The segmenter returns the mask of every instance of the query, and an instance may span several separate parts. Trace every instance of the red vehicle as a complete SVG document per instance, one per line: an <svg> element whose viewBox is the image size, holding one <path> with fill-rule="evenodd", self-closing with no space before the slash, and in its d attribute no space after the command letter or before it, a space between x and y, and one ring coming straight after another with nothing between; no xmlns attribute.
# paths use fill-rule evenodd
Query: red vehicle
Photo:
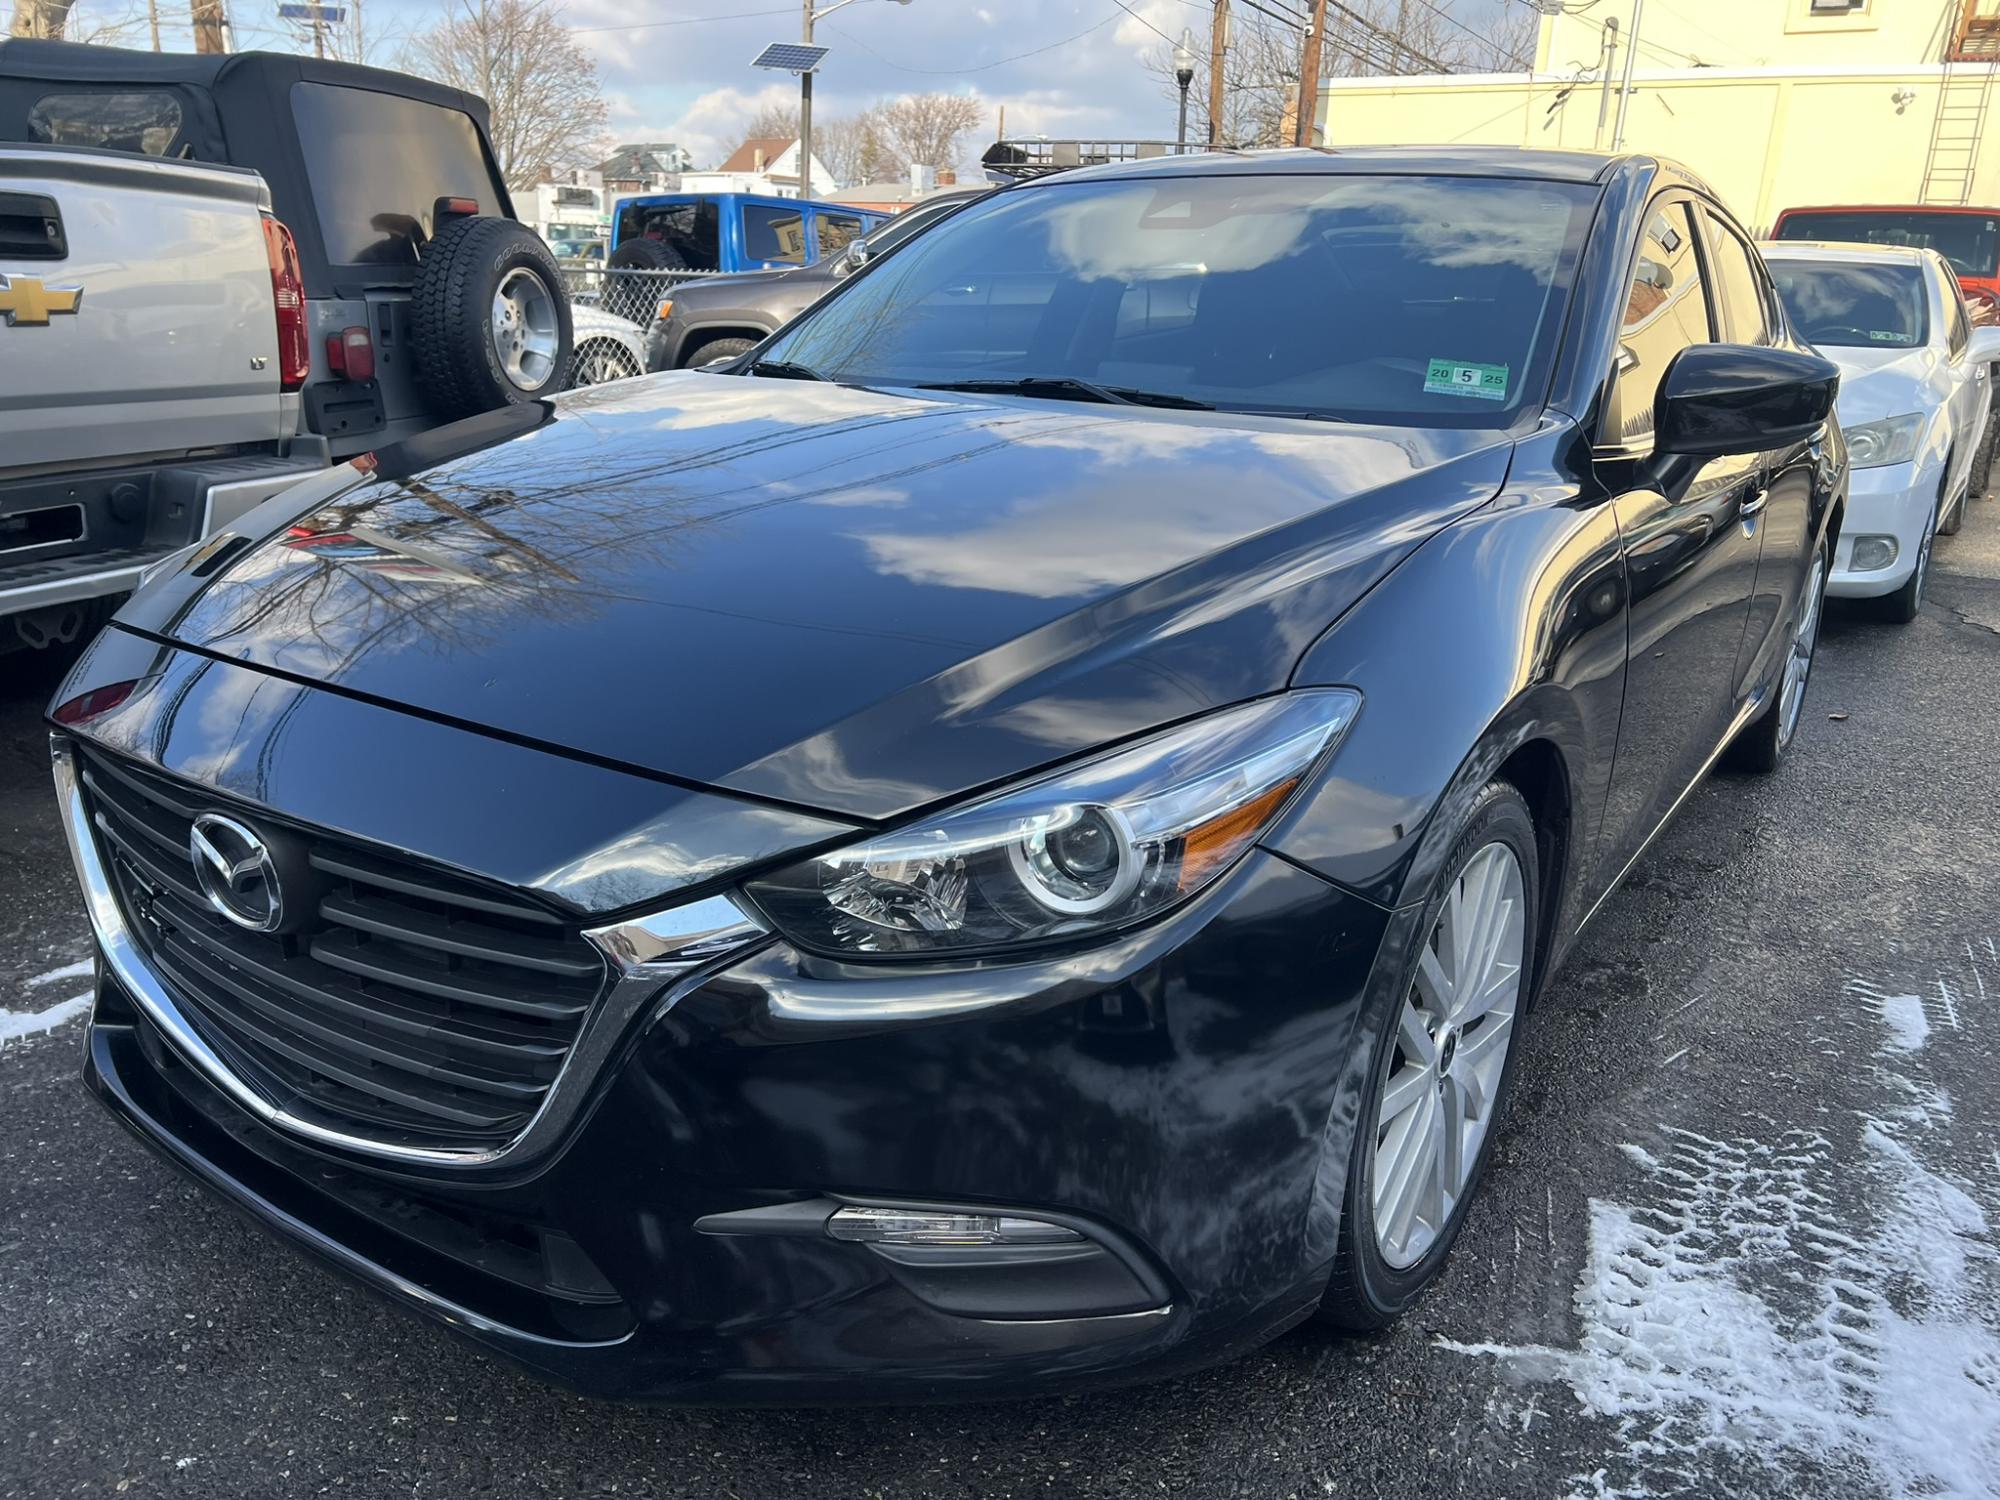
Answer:
<svg viewBox="0 0 2000 1500"><path fill-rule="evenodd" d="M1927 205L1796 207L1781 212L1771 232L1772 239L1848 242L1936 249L1952 267L1975 323L2000 323L2000 208Z"/></svg>

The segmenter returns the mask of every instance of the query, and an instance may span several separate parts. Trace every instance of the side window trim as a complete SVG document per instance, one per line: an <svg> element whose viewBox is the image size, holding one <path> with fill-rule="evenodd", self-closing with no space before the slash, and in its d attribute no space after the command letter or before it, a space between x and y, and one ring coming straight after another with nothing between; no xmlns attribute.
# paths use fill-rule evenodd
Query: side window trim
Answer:
<svg viewBox="0 0 2000 1500"><path fill-rule="evenodd" d="M1720 342L1717 326L1717 299L1711 294L1705 237L1687 222L1689 207L1698 207L1700 200L1688 187L1673 183L1648 198L1638 217L1640 233L1631 246L1620 285L1626 296L1636 275L1644 248L1646 227L1659 212L1680 206L1686 231L1693 234L1696 265L1702 278L1710 342ZM1650 437L1644 444L1606 440L1605 428L1616 409L1612 393L1619 375L1618 362L1622 339L1615 336L1602 382L1597 431L1592 443L1592 457L1601 461L1646 457L1655 450Z"/></svg>
<svg viewBox="0 0 2000 1500"><path fill-rule="evenodd" d="M1726 210L1712 200L1701 199L1701 211L1705 220L1712 220L1721 233L1734 241L1747 258L1758 299L1763 342L1769 343L1783 326L1774 314L1775 290L1762 257L1746 234L1741 231ZM1737 337L1744 331L1735 326L1737 311L1731 301L1726 310L1731 324L1727 338L1718 338L1723 342L1758 342ZM1711 286L1723 289L1726 279L1712 274L1708 279ZM1704 254L1712 247L1704 235ZM1709 266L1705 261L1704 272L1708 272Z"/></svg>

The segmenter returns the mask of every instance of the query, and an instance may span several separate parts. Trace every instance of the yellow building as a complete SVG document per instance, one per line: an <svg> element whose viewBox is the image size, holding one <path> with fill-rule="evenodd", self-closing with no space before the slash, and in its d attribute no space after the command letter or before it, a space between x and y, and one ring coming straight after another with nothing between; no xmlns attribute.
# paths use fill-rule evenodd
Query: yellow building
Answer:
<svg viewBox="0 0 2000 1500"><path fill-rule="evenodd" d="M1582 9L1573 3L1541 18L1532 74L1337 79L1322 85L1318 124L1328 145L1399 142L1500 144L1575 149L1611 147L1636 8L1640 30L1630 93L1624 100L1624 148L1672 155L1708 179L1746 222L1761 231L1788 205L1942 202L2000 206L2000 145L1985 143L2000 115L1993 107L1996 61L2000 61L2000 0L1603 0ZM1610 90L1602 79L1608 23L1617 40Z"/></svg>

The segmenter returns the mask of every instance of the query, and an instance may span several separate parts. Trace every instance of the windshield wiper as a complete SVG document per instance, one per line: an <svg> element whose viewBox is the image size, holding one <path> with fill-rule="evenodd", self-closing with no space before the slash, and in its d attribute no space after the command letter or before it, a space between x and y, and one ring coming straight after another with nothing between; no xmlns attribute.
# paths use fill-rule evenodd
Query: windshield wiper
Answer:
<svg viewBox="0 0 2000 1500"><path fill-rule="evenodd" d="M1167 393L1104 385L1074 377L1031 376L1012 379L973 379L919 384L914 389L957 391L974 393L1013 394L1054 399L1086 400L1110 404L1125 404L1189 410L1214 410L1212 404L1193 398Z"/></svg>
<svg viewBox="0 0 2000 1500"><path fill-rule="evenodd" d="M824 382L827 377L807 365L789 361L767 360L757 360L748 367L746 374L771 378L818 381Z"/></svg>

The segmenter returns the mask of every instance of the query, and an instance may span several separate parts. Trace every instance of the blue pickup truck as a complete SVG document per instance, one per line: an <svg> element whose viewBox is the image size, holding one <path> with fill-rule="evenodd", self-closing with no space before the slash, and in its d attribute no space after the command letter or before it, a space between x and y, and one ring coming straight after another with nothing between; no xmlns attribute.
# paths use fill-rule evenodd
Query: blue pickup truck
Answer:
<svg viewBox="0 0 2000 1500"><path fill-rule="evenodd" d="M615 204L610 269L734 271L777 270L802 266L840 251L887 220L890 215L840 204L739 193L671 193L621 198Z"/></svg>

